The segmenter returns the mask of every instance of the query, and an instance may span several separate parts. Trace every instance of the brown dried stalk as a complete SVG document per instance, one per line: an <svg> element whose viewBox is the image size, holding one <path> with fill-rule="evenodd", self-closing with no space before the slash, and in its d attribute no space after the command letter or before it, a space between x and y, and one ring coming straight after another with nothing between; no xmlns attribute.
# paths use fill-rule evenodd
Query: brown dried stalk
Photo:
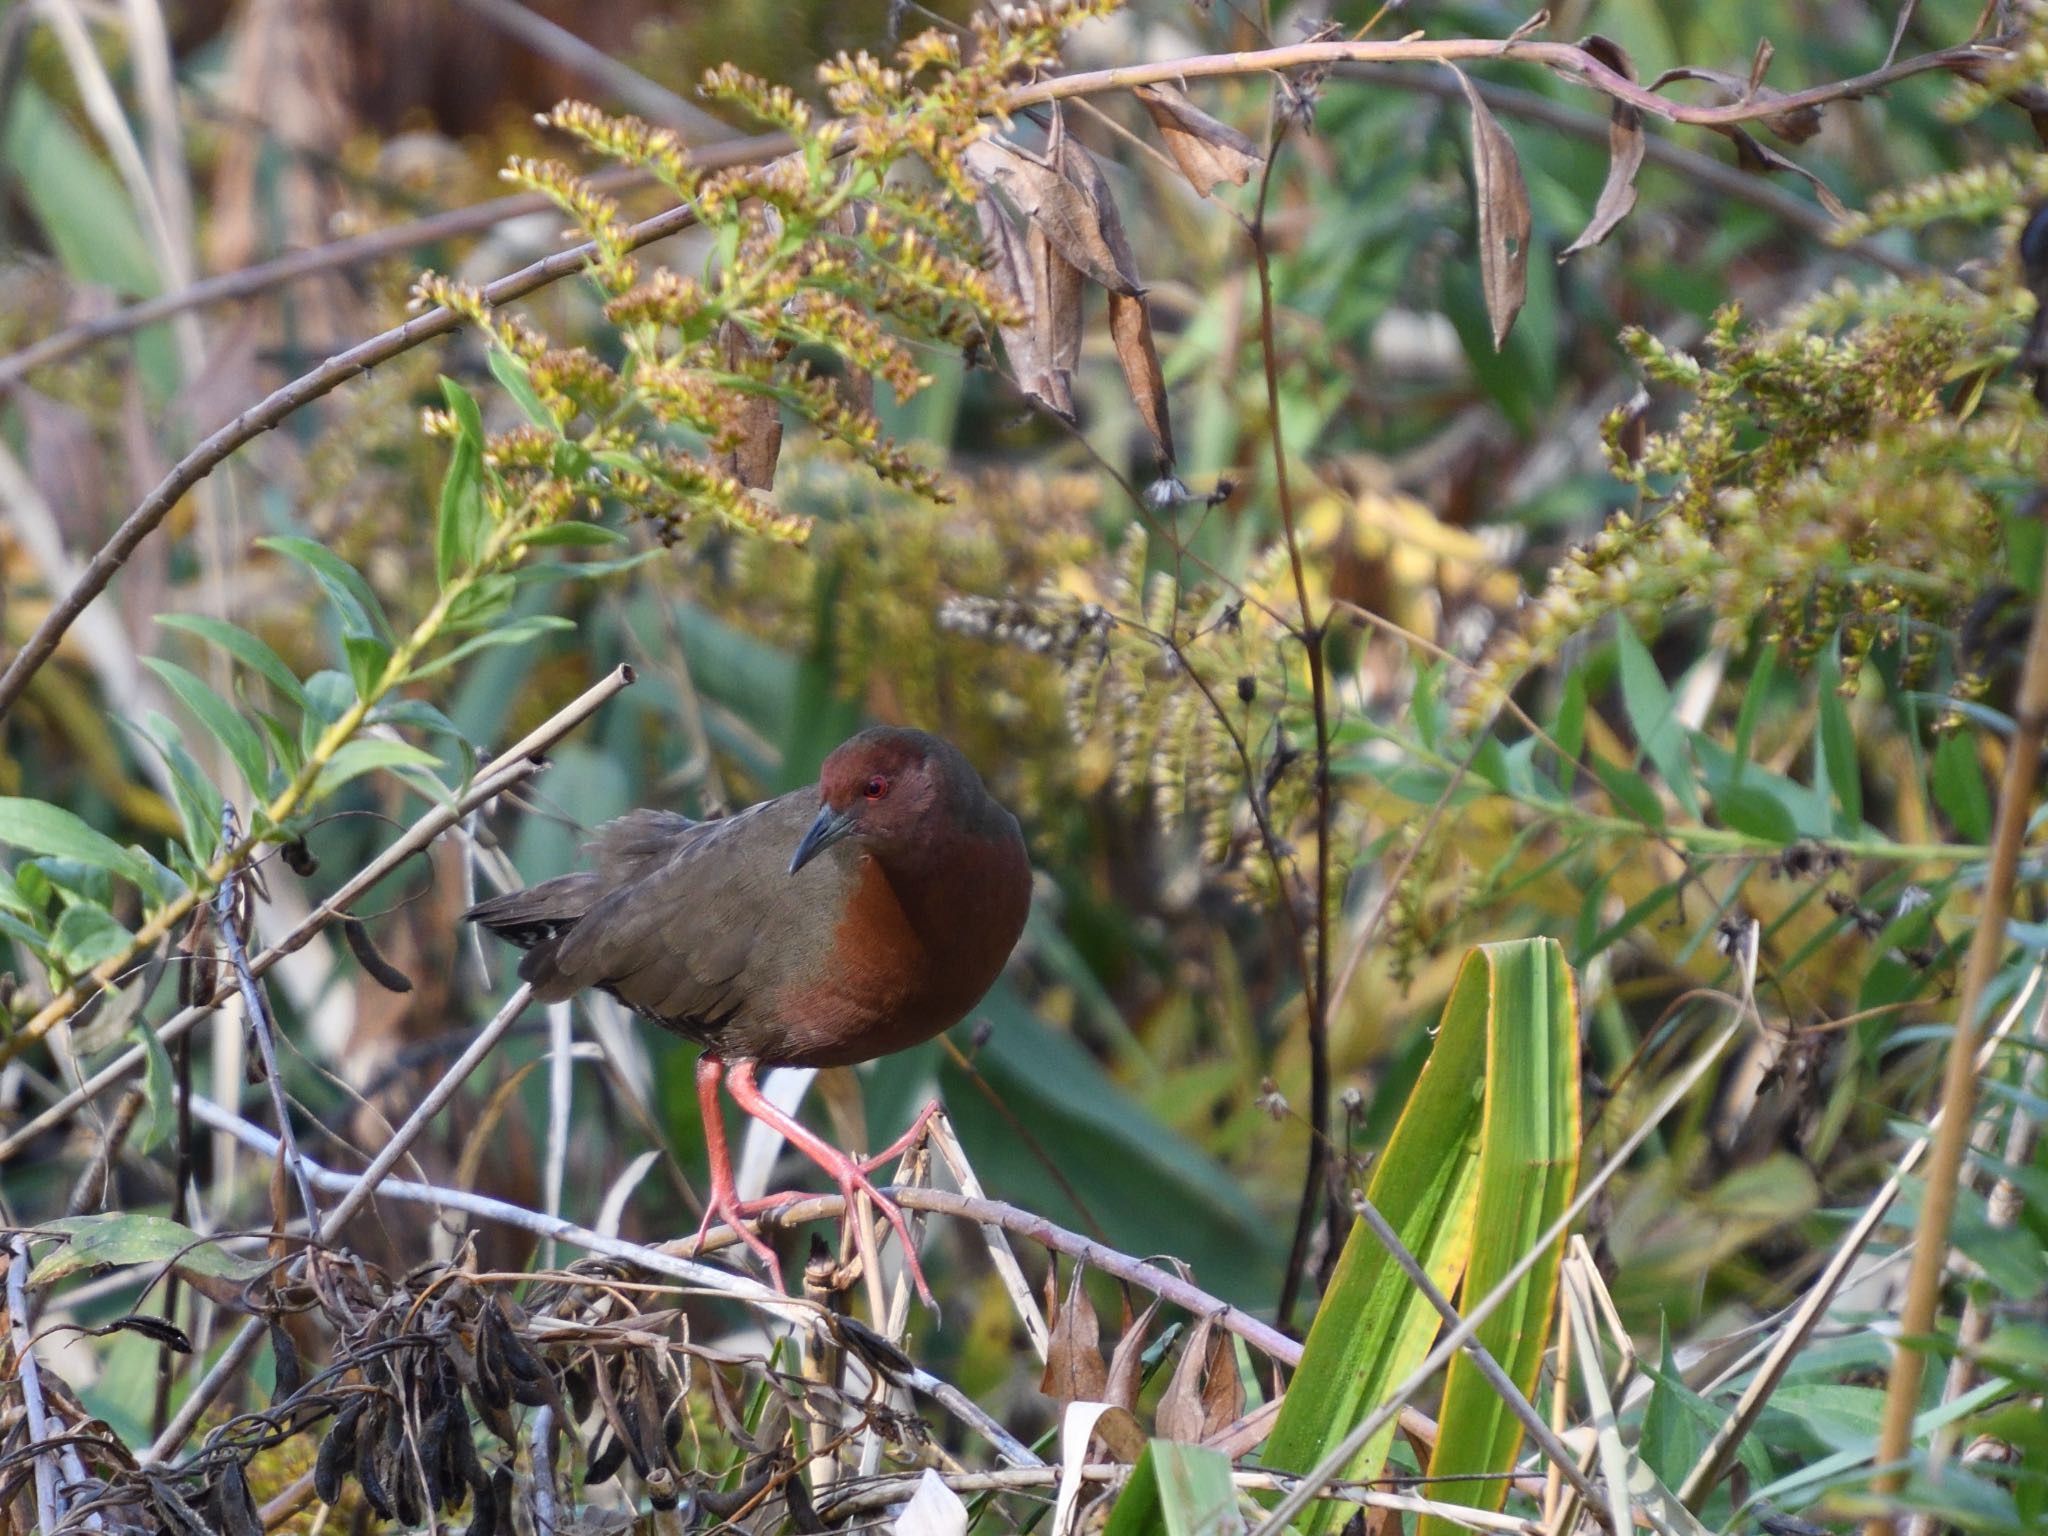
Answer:
<svg viewBox="0 0 2048 1536"><path fill-rule="evenodd" d="M1981 910L1969 953L1953 1033L1949 1041L1940 1103L1941 1123L1933 1135L1920 1213L1875 1458L1883 1472L1877 1484L1879 1492L1894 1493L1902 1486L1927 1353L1915 1343L1933 1331L1963 1158L1971 1128L1977 1085L1976 1060L1983 1000L2000 967L2025 835L2032 810L2044 734L2048 729L2048 585L2038 597L2014 710L2014 733L2008 747ZM1888 1509L1870 1518L1865 1536L1894 1536L1894 1517Z"/></svg>

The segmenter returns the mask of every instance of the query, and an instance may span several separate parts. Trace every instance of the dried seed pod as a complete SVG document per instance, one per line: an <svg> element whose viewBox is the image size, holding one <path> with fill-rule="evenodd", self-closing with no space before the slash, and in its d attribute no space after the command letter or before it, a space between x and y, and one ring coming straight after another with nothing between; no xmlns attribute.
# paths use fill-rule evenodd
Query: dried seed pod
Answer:
<svg viewBox="0 0 2048 1536"><path fill-rule="evenodd" d="M268 1334L274 1362L274 1387L271 1401L275 1405L289 1401L301 1389L304 1379L303 1365L295 1343L281 1321L273 1316L268 1321Z"/></svg>
<svg viewBox="0 0 2048 1536"><path fill-rule="evenodd" d="M377 1433L366 1434L359 1431L356 1438L354 1465L355 1475L365 1500L380 1518L388 1521L395 1518L395 1507L378 1465L381 1435ZM381 1430L381 1424L373 1428Z"/></svg>
<svg viewBox="0 0 2048 1536"><path fill-rule="evenodd" d="M591 1458L584 1480L585 1486L600 1485L611 1480L623 1464L626 1456L626 1446L624 1441L617 1433L606 1434L595 1454Z"/></svg>
<svg viewBox="0 0 2048 1536"><path fill-rule="evenodd" d="M367 1401L359 1396L341 1411L328 1434L316 1459L314 1485L316 1494L323 1503L330 1505L340 1502L345 1472L355 1458L358 1426L367 1406Z"/></svg>
<svg viewBox="0 0 2048 1536"><path fill-rule="evenodd" d="M226 1536L263 1536L264 1525L248 1486L244 1469L239 1459L229 1458L223 1466L212 1487L213 1510L217 1527Z"/></svg>
<svg viewBox="0 0 2048 1536"><path fill-rule="evenodd" d="M365 925L355 917L343 916L340 921L343 935L351 952L366 974L388 991L403 994L413 991L413 983L409 977L386 959L376 947Z"/></svg>

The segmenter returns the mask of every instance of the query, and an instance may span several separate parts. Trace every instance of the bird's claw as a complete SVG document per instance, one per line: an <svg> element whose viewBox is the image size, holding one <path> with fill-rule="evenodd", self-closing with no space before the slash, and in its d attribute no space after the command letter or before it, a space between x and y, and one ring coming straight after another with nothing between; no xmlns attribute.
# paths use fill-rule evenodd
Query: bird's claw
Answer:
<svg viewBox="0 0 2048 1536"><path fill-rule="evenodd" d="M700 1254L714 1225L722 1221L764 1264L774 1288L781 1292L786 1290L778 1258L772 1246L748 1224L749 1217L760 1214L754 1207L771 1208L762 1202L742 1202L735 1197L727 1199L721 1191L715 1191L706 1207L696 1238L696 1246Z"/></svg>

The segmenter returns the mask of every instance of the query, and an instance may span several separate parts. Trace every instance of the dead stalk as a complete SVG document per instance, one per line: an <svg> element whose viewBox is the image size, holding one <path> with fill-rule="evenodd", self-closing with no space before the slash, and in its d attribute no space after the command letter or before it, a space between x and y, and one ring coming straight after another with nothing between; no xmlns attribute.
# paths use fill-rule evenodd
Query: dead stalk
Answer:
<svg viewBox="0 0 2048 1536"><path fill-rule="evenodd" d="M2000 967L2026 830L2031 816L2044 732L2048 724L2048 585L2036 599L2029 641L2013 713L2014 731L2007 752L1982 903L1967 962L1953 1034L1949 1042L1939 1108L1942 1119L1929 1153L1925 1198L1920 1213L1876 1453L1880 1492L1895 1493L1902 1485L1927 1354L1913 1342L1933 1333L1961 1169L1975 1107L1980 1010ZM1893 1514L1888 1510L1873 1516L1866 1525L1867 1536L1894 1536Z"/></svg>

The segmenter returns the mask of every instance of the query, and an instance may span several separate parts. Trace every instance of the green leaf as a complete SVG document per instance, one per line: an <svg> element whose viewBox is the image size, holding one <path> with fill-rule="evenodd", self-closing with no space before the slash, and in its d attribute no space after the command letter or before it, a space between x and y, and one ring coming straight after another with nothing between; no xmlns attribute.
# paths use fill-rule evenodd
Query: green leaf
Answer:
<svg viewBox="0 0 2048 1536"><path fill-rule="evenodd" d="M525 361L500 346L493 346L488 353L488 365L494 377L513 399L531 423L559 438L562 426L543 402L531 383L528 366Z"/></svg>
<svg viewBox="0 0 2048 1536"><path fill-rule="evenodd" d="M482 650L525 642L540 634L575 629L574 621L559 615L540 614L528 616L485 631L462 642L444 654L414 668L410 675L415 680L428 677L445 670L466 657Z"/></svg>
<svg viewBox="0 0 2048 1536"><path fill-rule="evenodd" d="M268 644L252 633L235 625L208 616L189 614L170 614L157 616L157 623L195 635L223 650L261 675L275 687L283 697L303 708L305 703L304 687L291 669Z"/></svg>
<svg viewBox="0 0 2048 1536"><path fill-rule="evenodd" d="M1764 787L1751 783L1735 783L1724 787L1714 795L1714 811L1722 823L1731 829L1781 845L1789 844L1798 838L1798 829L1792 812Z"/></svg>
<svg viewBox="0 0 2048 1536"><path fill-rule="evenodd" d="M496 618L506 610L516 590L516 582L509 574L499 573L481 577L460 591L448 606L445 626L451 631L477 627Z"/></svg>
<svg viewBox="0 0 2048 1536"><path fill-rule="evenodd" d="M1832 645L1822 653L1816 671L1819 725L1815 740L1815 782L1830 784L1840 813L1835 827L1844 835L1853 835L1862 827L1862 804L1859 765L1854 737L1841 690L1842 676L1837 652Z"/></svg>
<svg viewBox="0 0 2048 1536"><path fill-rule="evenodd" d="M1652 831L1661 830L1665 824L1663 804L1646 780L1632 770L1618 767L1595 755L1590 761L1593 771L1619 810Z"/></svg>
<svg viewBox="0 0 2048 1536"><path fill-rule="evenodd" d="M372 699L391 659L392 647L374 636L344 636L343 643L351 681L358 698L366 701Z"/></svg>
<svg viewBox="0 0 2048 1536"><path fill-rule="evenodd" d="M170 796L178 805L178 825L184 828L184 845L202 865L211 861L221 845L221 802L227 799L185 747L175 724L153 710L143 716L142 734L170 769Z"/></svg>
<svg viewBox="0 0 2048 1536"><path fill-rule="evenodd" d="M71 975L82 975L104 962L126 954L132 945L132 936L108 910L94 902L79 899L67 907L54 925L50 947L53 955Z"/></svg>
<svg viewBox="0 0 2048 1536"><path fill-rule="evenodd" d="M344 743L317 776L312 792L312 799L320 799L357 777L377 769L404 767L439 767L439 759L422 749L407 743L375 737L366 737Z"/></svg>
<svg viewBox="0 0 2048 1536"><path fill-rule="evenodd" d="M238 711L195 674L174 663L157 658L144 658L144 663L162 680L185 707L229 753L253 796L262 797L269 782L269 762L262 736Z"/></svg>
<svg viewBox="0 0 2048 1536"><path fill-rule="evenodd" d="M173 1264L181 1272L194 1273L242 1284L267 1274L273 1266L268 1259L237 1257L183 1225L160 1216L112 1213L65 1218L42 1224L38 1232L69 1237L70 1241L41 1261L29 1277L30 1288L44 1286L85 1270L105 1266Z"/></svg>
<svg viewBox="0 0 2048 1536"><path fill-rule="evenodd" d="M1583 670L1574 666L1567 671L1562 694L1551 734L1561 751L1558 767L1558 785L1568 794L1578 773L1578 757L1584 745L1587 701Z"/></svg>
<svg viewBox="0 0 2048 1536"><path fill-rule="evenodd" d="M1705 1443L1696 1421L1669 1382L1680 1377L1672 1348L1667 1320L1660 1314L1660 1376L1653 1379L1652 1389L1645 1405L1640 1440L1640 1453L1653 1472L1668 1486L1682 1483Z"/></svg>
<svg viewBox="0 0 2048 1536"><path fill-rule="evenodd" d="M388 641L393 638L391 628L373 591L355 568L314 541L302 537L278 535L259 539L258 544L307 566L340 613L345 635L380 637Z"/></svg>
<svg viewBox="0 0 2048 1536"><path fill-rule="evenodd" d="M1992 832L1993 810L1973 736L1963 729L1944 734L1935 748L1931 769L1932 791L1936 802L1966 841L1981 844L1988 842Z"/></svg>
<svg viewBox="0 0 2048 1536"><path fill-rule="evenodd" d="M530 547L569 546L606 546L625 542L624 535L614 530L595 524L574 520L565 520L550 525L524 538L521 542Z"/></svg>
<svg viewBox="0 0 2048 1536"><path fill-rule="evenodd" d="M140 855L125 849L69 811L42 801L16 797L0 797L0 843L36 855L68 859L113 873L135 884L147 887L152 877L149 865Z"/></svg>
<svg viewBox="0 0 2048 1536"><path fill-rule="evenodd" d="M1102 1536L1235 1536L1247 1528L1238 1508L1229 1459L1216 1449L1153 1438L1148 1443L1110 1514Z"/></svg>
<svg viewBox="0 0 2048 1536"><path fill-rule="evenodd" d="M436 543L437 581L444 588L454 573L473 565L482 541L481 536L486 522L483 497L481 448L466 436L457 440L440 493Z"/></svg>
<svg viewBox="0 0 2048 1536"><path fill-rule="evenodd" d="M1754 667L1738 716L1733 753L1735 762L1731 781L1740 782L1743 770L1750 761L1755 728L1775 677L1777 662L1777 648L1775 644L1764 647Z"/></svg>
<svg viewBox="0 0 2048 1536"><path fill-rule="evenodd" d="M1674 700L1645 645L1625 620L1617 626L1616 642L1623 702L1632 727L1643 750L1688 816L1698 818L1700 809L1685 732L1675 713Z"/></svg>
<svg viewBox="0 0 2048 1536"><path fill-rule="evenodd" d="M481 450L485 441L483 421L480 407L475 397L465 386L442 374L439 383L447 409L457 424L461 439Z"/></svg>
<svg viewBox="0 0 2048 1536"><path fill-rule="evenodd" d="M138 1019L131 1027L128 1036L144 1049L146 1065L145 1082L147 1113L137 1129L134 1143L136 1150L146 1154L164 1143L175 1128L177 1121L174 1086L170 1058L162 1041L146 1020Z"/></svg>
<svg viewBox="0 0 2048 1536"><path fill-rule="evenodd" d="M1368 1197L1442 1290L1476 1296L1489 1291L1562 1211L1576 1182L1579 1138L1577 1025L1570 971L1554 939L1481 946L1466 955L1430 1054L1374 1171ZM1427 1352L1441 1321L1366 1227L1355 1224L1316 1316L1266 1450L1268 1466L1305 1473L1382 1402ZM1462 1480L1461 1475L1512 1467L1522 1428L1461 1354L1446 1377L1431 1477L1448 1477L1436 1496L1477 1508L1496 1509L1507 1487L1501 1478ZM1479 1338L1526 1394L1532 1390L1546 1340L1562 1247L1554 1246L1479 1329ZM1372 1479L1383 1469L1395 1426L1390 1422L1345 1469L1346 1478ZM1303 1516L1301 1530L1325 1532L1341 1517L1336 1506L1322 1503ZM1449 1525L1424 1519L1418 1536L1438 1536Z"/></svg>

